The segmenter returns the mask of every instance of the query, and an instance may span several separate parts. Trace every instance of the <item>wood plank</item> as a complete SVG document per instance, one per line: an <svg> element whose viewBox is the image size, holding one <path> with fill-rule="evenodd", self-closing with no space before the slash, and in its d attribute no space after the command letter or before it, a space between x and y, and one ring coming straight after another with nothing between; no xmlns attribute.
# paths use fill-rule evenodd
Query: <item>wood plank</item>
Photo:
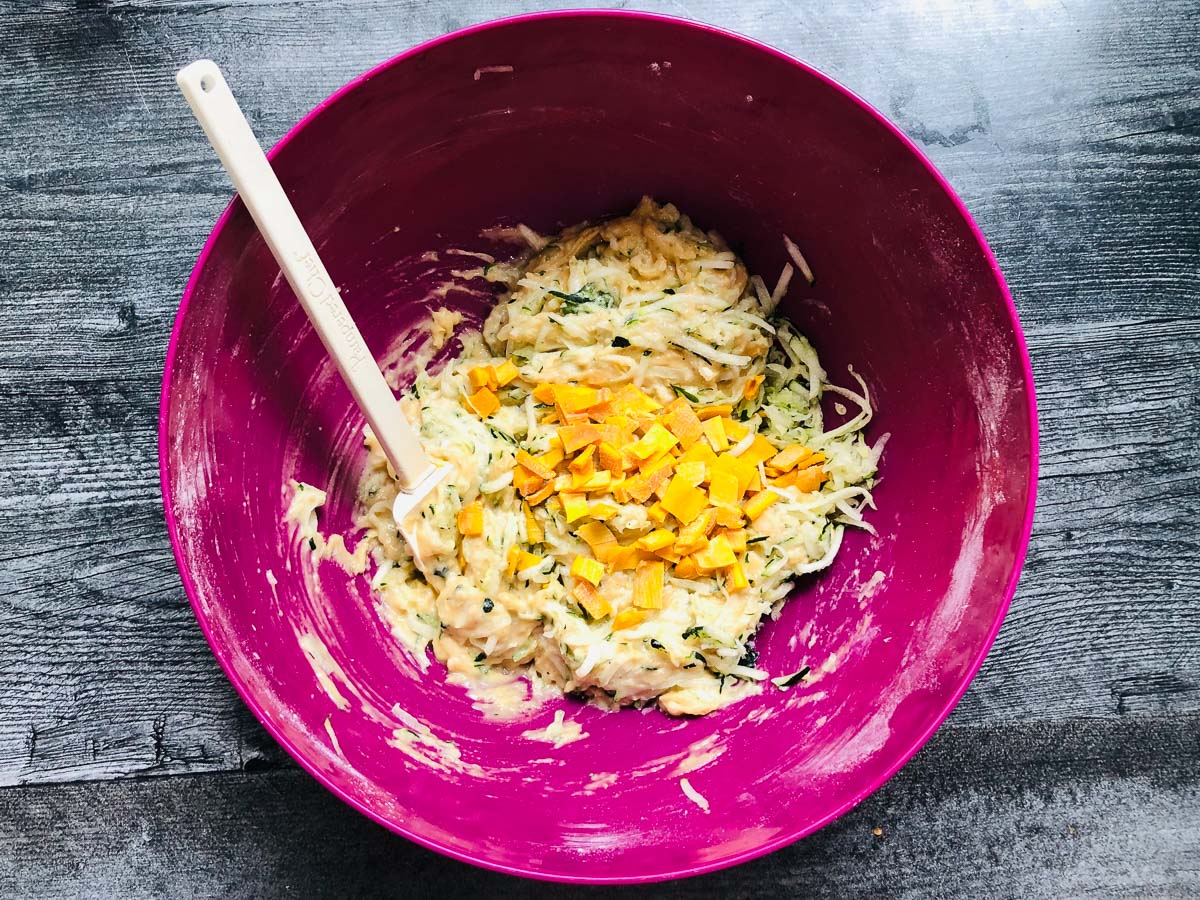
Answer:
<svg viewBox="0 0 1200 900"><path fill-rule="evenodd" d="M277 761L279 752L249 717L211 659L179 589L159 510L154 435L159 375L175 304L200 244L230 193L169 78L175 66L208 52L225 64L262 138L268 142L343 81L413 42L465 23L460 4L330 3L201 3L45 4L37 8L0 2L0 79L6 99L0 136L0 426L7 436L0 446L0 527L21 538L0 552L0 783L227 770ZM1027 719L1195 712L1200 708L1196 663L1200 610L1194 531L1200 319L1194 248L1200 245L1200 132L1195 104L1200 21L1185 2L1065 4L998 13L987 5L907 5L864 13L856 5L688 0L647 6L721 23L788 48L859 90L912 134L958 187L999 253L1028 328L1042 406L1045 456L1036 536L1022 588L995 651L952 721L963 725ZM474 6L472 19L513 11L491 1Z"/></svg>
<svg viewBox="0 0 1200 900"><path fill-rule="evenodd" d="M1200 716L946 728L888 785L830 827L779 852L733 869L653 888L651 896L689 900L709 898L886 897L921 898L1012 896L1058 900L1063 897L1187 897L1200 892ZM17 788L0 791L1 893L28 897L295 896L313 897L574 897L578 889L514 879L452 861L401 839L349 809L300 771L279 771L250 777L240 774ZM630 896L631 889L596 889L594 896Z"/></svg>

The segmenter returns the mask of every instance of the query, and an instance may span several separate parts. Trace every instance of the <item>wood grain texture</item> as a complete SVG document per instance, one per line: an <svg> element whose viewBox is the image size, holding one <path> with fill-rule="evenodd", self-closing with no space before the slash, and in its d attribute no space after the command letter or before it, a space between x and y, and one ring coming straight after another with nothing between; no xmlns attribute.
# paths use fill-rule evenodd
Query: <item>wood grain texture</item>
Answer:
<svg viewBox="0 0 1200 900"><path fill-rule="evenodd" d="M595 897L653 896L680 900L848 897L938 898L1191 897L1200 892L1200 716L1143 717L1112 723L1093 720L994 727L945 727L903 772L867 801L828 828L775 854L723 872L646 889L606 888L586 892ZM470 897L562 898L580 896L579 888L520 880L467 866L413 845L354 813L300 771L280 771L252 776L234 774L15 788L0 792L0 838L10 864L0 872L0 892L37 897Z"/></svg>
<svg viewBox="0 0 1200 900"><path fill-rule="evenodd" d="M1170 895L1196 883L1184 865L1146 875L1174 847L1197 846L1197 820L1169 817L1196 789L1153 750L1121 735L1194 734L1200 706L1200 553L1193 525L1200 498L1196 451L1200 429L1200 7L1189 0L826 4L810 0L642 0L639 7L711 21L768 41L814 64L866 97L918 141L959 191L996 250L1027 329L1042 413L1043 463L1033 547L1013 609L984 668L953 717L952 745L1020 778L1020 797L998 779L958 784L952 800L937 800L936 776L919 765L866 807L908 829L906 841L874 845L845 824L786 858L716 882L736 897L761 877L796 893L819 893L825 868L843 872L847 892L888 891L880 872L904 867L914 896L956 895L931 861L971 874L1015 872L1046 897L1055 883L1090 891ZM231 192L171 81L176 67L204 54L221 61L261 139L270 144L315 103L353 76L411 44L470 22L563 3L435 2L0 2L0 429L0 527L11 537L0 551L0 785L289 767L225 682L191 617L167 544L157 484L155 423L163 355L179 295L199 248ZM290 822L275 792L304 794L301 810L342 823L331 837L300 821L314 859L332 860L321 839L364 861L363 872L391 878L394 858L426 871L463 877L460 870L372 831L293 771L262 776L0 792L0 804L43 838L57 820L146 805L148 835L163 818L161 852L205 854L205 834L220 848L237 844L240 820L264 804L261 841ZM1002 739L1008 728L1087 733L1096 748L1120 739L1141 773L1040 774L1029 742ZM1101 824L1108 843L1090 855L1021 842L1041 815L1073 807L1132 811L1130 821ZM277 843L242 857L243 870L308 872ZM60 850L67 868L121 832L115 820ZM1038 867L1066 866L1073 859L1100 866L1090 880L1038 882ZM38 863L7 841L0 872L36 872ZM149 856L136 856L124 875L157 878ZM88 893L81 869L56 873L76 893ZM1156 828L1179 839L1159 846L1146 836ZM1116 846L1133 840L1125 871ZM959 863L947 829L962 837Z"/></svg>

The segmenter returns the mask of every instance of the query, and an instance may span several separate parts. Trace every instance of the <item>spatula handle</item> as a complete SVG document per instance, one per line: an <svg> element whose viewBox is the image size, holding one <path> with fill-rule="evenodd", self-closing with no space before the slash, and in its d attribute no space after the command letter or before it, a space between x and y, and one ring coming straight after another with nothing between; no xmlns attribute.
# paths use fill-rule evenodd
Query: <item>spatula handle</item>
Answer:
<svg viewBox="0 0 1200 900"><path fill-rule="evenodd" d="M210 60L198 60L179 71L175 79L257 226L380 443L404 490L416 485L433 467L368 349L217 65Z"/></svg>

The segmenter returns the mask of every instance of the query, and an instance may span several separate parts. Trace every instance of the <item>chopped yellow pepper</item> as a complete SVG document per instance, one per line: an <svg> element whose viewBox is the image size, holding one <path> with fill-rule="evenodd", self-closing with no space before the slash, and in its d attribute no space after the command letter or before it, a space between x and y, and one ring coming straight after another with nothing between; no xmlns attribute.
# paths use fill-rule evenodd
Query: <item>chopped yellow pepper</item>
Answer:
<svg viewBox="0 0 1200 900"><path fill-rule="evenodd" d="M751 497L744 505L743 509L747 517L752 520L756 519L766 511L769 507L781 498L775 491L769 489L760 492Z"/></svg>
<svg viewBox="0 0 1200 900"><path fill-rule="evenodd" d="M708 499L705 492L687 483L686 479L675 476L671 481L661 499L663 508L673 515L681 522L686 524L694 520L707 505Z"/></svg>
<svg viewBox="0 0 1200 900"><path fill-rule="evenodd" d="M573 522L587 515L588 513L588 501L584 495L575 493L560 493L559 495L567 522Z"/></svg>
<svg viewBox="0 0 1200 900"><path fill-rule="evenodd" d="M526 539L528 543L539 543L543 542L545 538L544 531L534 514L528 503L523 503L522 506L526 531Z"/></svg>
<svg viewBox="0 0 1200 900"><path fill-rule="evenodd" d="M639 609L625 609L616 615L613 620L612 627L614 631L633 627L643 622L646 617L646 613Z"/></svg>
<svg viewBox="0 0 1200 900"><path fill-rule="evenodd" d="M674 533L666 529L658 529L645 535L636 541L635 544L638 548L653 552L672 545L675 541L676 537Z"/></svg>
<svg viewBox="0 0 1200 900"><path fill-rule="evenodd" d="M663 582L664 576L664 563L660 561L639 563L635 572L633 592L633 601L636 606L642 609L662 609Z"/></svg>
<svg viewBox="0 0 1200 900"><path fill-rule="evenodd" d="M611 606L603 595L593 585L586 581L580 580L575 582L571 591L572 595L580 604L592 619L599 619L611 613Z"/></svg>
<svg viewBox="0 0 1200 900"><path fill-rule="evenodd" d="M519 377L520 373L518 367L511 360L507 360L494 369L494 374L499 387L504 387Z"/></svg>
<svg viewBox="0 0 1200 900"><path fill-rule="evenodd" d="M499 409L500 403L495 394L486 387L481 387L473 394L463 398L463 403L469 410L473 411L482 418L486 418Z"/></svg>
<svg viewBox="0 0 1200 900"><path fill-rule="evenodd" d="M726 535L720 534L710 540L706 548L695 554L696 565L703 570L713 571L734 565L737 561Z"/></svg>

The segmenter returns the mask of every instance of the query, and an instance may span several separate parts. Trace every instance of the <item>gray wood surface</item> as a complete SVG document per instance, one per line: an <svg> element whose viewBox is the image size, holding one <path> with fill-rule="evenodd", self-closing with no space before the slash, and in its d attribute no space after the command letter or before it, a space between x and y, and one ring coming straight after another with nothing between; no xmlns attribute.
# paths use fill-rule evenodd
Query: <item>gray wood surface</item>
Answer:
<svg viewBox="0 0 1200 900"><path fill-rule="evenodd" d="M1200 568L1197 542L1200 338L1200 7L1193 1L819 3L814 0L681 0L637 5L714 22L768 41L813 63L866 97L917 139L960 192L994 247L1015 295L1033 355L1042 420L1043 466L1034 541L1015 605L983 670L946 727L893 784L834 827L762 862L661 891L665 895L1200 896ZM170 79L178 65L207 54L223 64L262 140L272 142L332 89L403 48L456 26L544 5L495 2L0 2L0 526L0 786L0 889L5 894L128 896L389 893L420 895L448 878L478 893L547 892L434 857L356 817L293 767L243 707L216 666L184 599L166 539L158 491L155 430L162 359L178 298L201 243L231 192Z"/></svg>

